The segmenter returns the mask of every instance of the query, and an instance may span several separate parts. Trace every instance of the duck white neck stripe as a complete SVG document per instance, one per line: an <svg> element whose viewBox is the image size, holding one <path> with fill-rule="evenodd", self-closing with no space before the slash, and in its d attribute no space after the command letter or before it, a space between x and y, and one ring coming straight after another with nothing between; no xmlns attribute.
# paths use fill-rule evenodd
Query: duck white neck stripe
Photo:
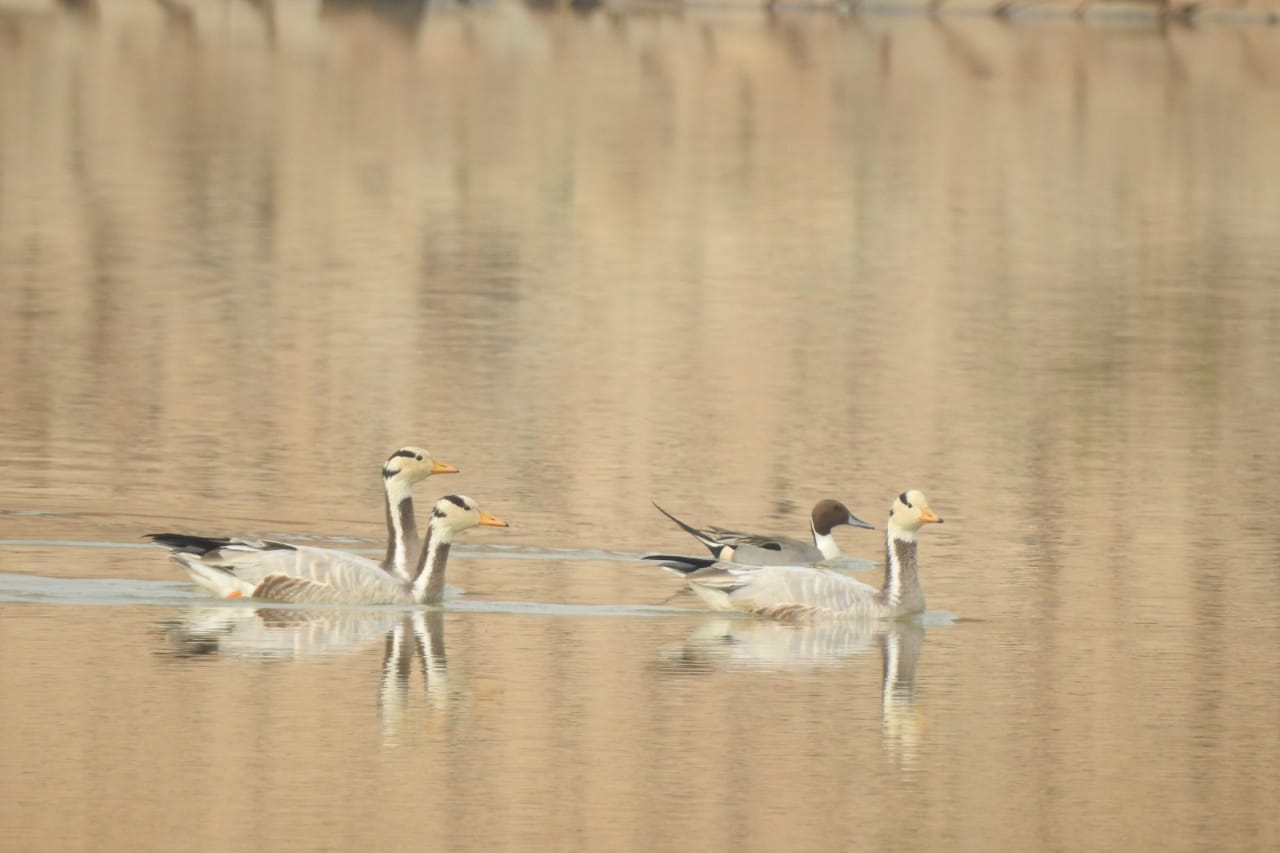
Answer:
<svg viewBox="0 0 1280 853"><path fill-rule="evenodd" d="M841 553L833 535L829 534L819 534L811 525L811 529L813 533L813 541L815 546L823 555L824 559L834 559L840 557Z"/></svg>

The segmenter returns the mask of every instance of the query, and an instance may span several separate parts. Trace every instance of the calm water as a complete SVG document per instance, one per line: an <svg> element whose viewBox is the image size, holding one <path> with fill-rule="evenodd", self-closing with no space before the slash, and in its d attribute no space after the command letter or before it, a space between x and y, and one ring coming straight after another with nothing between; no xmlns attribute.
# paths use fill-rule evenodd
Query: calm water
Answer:
<svg viewBox="0 0 1280 853"><path fill-rule="evenodd" d="M385 849L922 850L1275 849L1280 846L1280 465L1280 29L1215 25L1198 28L811 14L768 17L749 7L559 13L508 3L375 14L351 3L0 3L0 849ZM637 553L695 549L649 502L692 520L804 534L807 507L832 495L881 528L893 494L921 487L946 521L922 537L925 625L798 628L707 614ZM378 467L394 447L420 443L464 472L426 482L426 496L461 491L512 525L467 533L448 569L459 592L434 612L262 610L203 598L142 534L161 529L303 537L376 552L383 535ZM878 558L879 535L845 528L837 535L849 555Z"/></svg>

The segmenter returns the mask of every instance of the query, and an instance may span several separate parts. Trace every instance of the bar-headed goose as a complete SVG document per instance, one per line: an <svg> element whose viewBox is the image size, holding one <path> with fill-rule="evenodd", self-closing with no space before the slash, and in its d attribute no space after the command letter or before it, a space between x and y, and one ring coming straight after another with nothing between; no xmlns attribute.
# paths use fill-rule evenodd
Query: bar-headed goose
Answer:
<svg viewBox="0 0 1280 853"><path fill-rule="evenodd" d="M715 526L699 529L683 522L654 502L657 509L704 545L717 560L752 565L803 565L841 558L842 554L832 534L834 528L842 524L874 530L874 526L856 517L841 502L831 499L824 499L815 504L811 513L811 525L812 543L793 538L740 532Z"/></svg>
<svg viewBox="0 0 1280 853"><path fill-rule="evenodd" d="M402 447L390 455L382 467L385 513L388 530L387 550L380 567L406 583L410 580L410 572L417 554L418 538L413 499L413 489L416 484L435 474L459 473L459 469L435 458L425 449L414 447ZM282 544L263 540L215 537L211 538L165 533L148 535L158 543L176 549L202 553L201 549L208 550L235 545L257 548ZM332 551L336 554L352 556L343 551ZM312 548L318 552L328 549Z"/></svg>
<svg viewBox="0 0 1280 853"><path fill-rule="evenodd" d="M899 495L892 505L887 526L885 580L880 590L842 574L818 568L787 566L748 566L699 558L656 557L663 566L685 576L692 589L713 609L747 611L782 620L803 621L836 618L891 619L924 611L925 600L918 576L917 551L919 529L925 524L943 521L928 507L926 497L918 490L908 490Z"/></svg>
<svg viewBox="0 0 1280 853"><path fill-rule="evenodd" d="M409 571L417 556L418 537L413 502L413 486L434 474L458 473L459 469L442 461L434 459L428 451L414 447L403 447L394 452L387 460L382 469L385 495L385 511L388 530L387 550L381 567L403 581L410 580Z"/></svg>
<svg viewBox="0 0 1280 853"><path fill-rule="evenodd" d="M435 503L424 544L407 579L396 578L373 560L340 551L274 542L254 542L236 539L216 539L178 534L151 534L151 538L172 550L171 557L185 568L194 582L221 598L252 598L299 604L352 604L357 605L438 603L443 597L446 564L452 541L457 534L478 525L506 527L506 523L480 510L470 498L449 494Z"/></svg>

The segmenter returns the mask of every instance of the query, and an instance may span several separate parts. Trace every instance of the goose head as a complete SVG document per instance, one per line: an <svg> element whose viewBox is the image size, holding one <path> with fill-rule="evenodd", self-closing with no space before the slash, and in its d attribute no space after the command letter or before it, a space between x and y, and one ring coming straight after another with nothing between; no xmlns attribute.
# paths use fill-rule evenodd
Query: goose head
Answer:
<svg viewBox="0 0 1280 853"><path fill-rule="evenodd" d="M389 485L393 482L402 487L409 487L434 474L458 473L460 469L434 458L427 450L417 447L403 447L394 452L387 460L383 467L383 478Z"/></svg>
<svg viewBox="0 0 1280 853"><path fill-rule="evenodd" d="M910 489L900 494L893 502L887 527L891 537L908 541L915 541L921 527L928 523L942 523L942 519L929 507L925 496L920 490Z"/></svg>
<svg viewBox="0 0 1280 853"><path fill-rule="evenodd" d="M507 523L483 511L468 497L457 495L447 495L437 501L432 511L430 525L433 534L443 543L450 542L456 534L476 526L508 527Z"/></svg>
<svg viewBox="0 0 1280 853"><path fill-rule="evenodd" d="M815 533L822 535L829 535L834 526L847 525L874 530L875 526L858 518L842 503L833 499L824 499L815 504L812 513L812 522Z"/></svg>

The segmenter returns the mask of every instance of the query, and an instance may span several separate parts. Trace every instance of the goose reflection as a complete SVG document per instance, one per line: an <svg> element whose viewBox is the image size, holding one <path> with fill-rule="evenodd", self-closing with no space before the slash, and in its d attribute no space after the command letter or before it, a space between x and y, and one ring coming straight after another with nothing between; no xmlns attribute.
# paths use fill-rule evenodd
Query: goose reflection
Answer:
<svg viewBox="0 0 1280 853"><path fill-rule="evenodd" d="M444 611L434 610L311 610L278 608L196 607L158 625L167 640L166 654L184 658L209 655L283 661L354 654L385 641L378 700L379 722L384 743L395 743L410 731L414 693L411 687L416 670L420 675L429 720L452 715L459 703L450 686L444 638Z"/></svg>
<svg viewBox="0 0 1280 853"><path fill-rule="evenodd" d="M882 663L882 736L885 745L905 767L914 763L920 743L921 724L915 701L915 672L925 639L925 626L919 619L897 622L859 620L806 624L790 624L767 620L726 617L707 620L677 648L664 655L663 667L672 672L698 673L729 669L772 671L807 671L849 665L849 659L879 651Z"/></svg>
<svg viewBox="0 0 1280 853"><path fill-rule="evenodd" d="M411 704L410 684L416 659L419 669L431 719L448 716L452 709L444 641L443 612L435 610L408 613L387 633L379 698L379 712L384 742L395 740L405 730Z"/></svg>

